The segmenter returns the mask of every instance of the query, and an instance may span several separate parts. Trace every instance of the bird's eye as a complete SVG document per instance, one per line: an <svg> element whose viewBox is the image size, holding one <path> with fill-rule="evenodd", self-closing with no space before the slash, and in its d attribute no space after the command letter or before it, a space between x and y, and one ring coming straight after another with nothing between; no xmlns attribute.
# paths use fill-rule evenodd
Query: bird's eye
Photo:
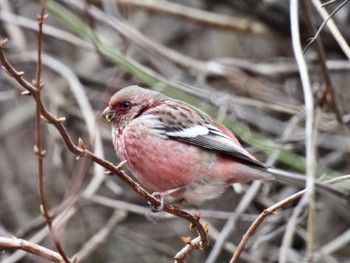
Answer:
<svg viewBox="0 0 350 263"><path fill-rule="evenodd" d="M120 109L124 110L128 110L132 105L133 104L129 101L123 101L120 105Z"/></svg>

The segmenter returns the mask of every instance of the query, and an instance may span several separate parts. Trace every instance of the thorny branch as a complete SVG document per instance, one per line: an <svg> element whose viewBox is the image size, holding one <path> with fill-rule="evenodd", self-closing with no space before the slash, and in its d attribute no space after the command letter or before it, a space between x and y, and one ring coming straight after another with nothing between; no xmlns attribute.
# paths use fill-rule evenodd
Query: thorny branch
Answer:
<svg viewBox="0 0 350 263"><path fill-rule="evenodd" d="M73 153L79 157L76 158L84 157L100 165L108 170L110 175L116 175L129 185L132 189L151 204L156 207L161 205L160 201L151 195L132 179L122 170L122 162L120 165L116 166L106 160L100 158L90 151L86 149L82 140L80 138L78 146L74 144L63 123L65 119L64 117L57 117L50 113L45 107L40 96L36 96L36 87L31 84L22 77L23 72L19 72L10 64L5 55L4 50L7 40L0 41L0 60L3 65L3 69L12 77L27 91L26 94L32 95L40 110L41 118L55 127L59 133L68 149ZM163 211L185 219L191 223L190 228L196 229L200 237L202 245L208 243L207 233L203 226L200 223L200 218L194 216L169 204L164 204Z"/></svg>
<svg viewBox="0 0 350 263"><path fill-rule="evenodd" d="M37 156L38 164L38 186L40 202L40 208L49 229L50 235L54 243L56 248L63 259L67 263L71 262L65 253L55 232L52 222L52 218L50 214L44 191L44 182L43 165L45 154L45 150L43 150L42 140L41 125L41 110L43 106L42 104L36 104L36 118L35 141L34 152ZM42 8L40 14L38 17L38 27L39 25L37 40L37 53L38 59L36 71L36 78L33 82L33 92L30 92L35 99L37 101L41 100L41 91L43 88L43 84L41 76L42 70L42 65L41 58L43 30L42 29L44 21L47 15L45 13L46 1L43 1Z"/></svg>

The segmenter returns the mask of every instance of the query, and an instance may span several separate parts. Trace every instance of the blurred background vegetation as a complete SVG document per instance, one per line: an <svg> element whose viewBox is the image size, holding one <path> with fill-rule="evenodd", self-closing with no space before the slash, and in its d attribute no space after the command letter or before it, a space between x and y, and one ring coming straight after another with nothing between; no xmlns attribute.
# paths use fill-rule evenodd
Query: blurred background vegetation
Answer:
<svg viewBox="0 0 350 263"><path fill-rule="evenodd" d="M43 100L48 110L57 116L64 116L66 128L77 144L79 136L96 154L118 164L112 145L110 128L101 120L100 115L112 94L125 86L136 84L155 89L200 108L233 130L252 154L262 161L292 171L305 172L305 115L303 94L291 44L289 2L285 0L221 0L217 1L199 0L178 1L146 0L62 0L48 1L43 43ZM46 199L57 218L56 223L60 239L69 257L78 254L84 262L171 262L173 256L185 245L179 237L195 235L187 227L187 222L163 213L153 214L145 202L116 177L105 177L102 168L84 159L78 160L68 151L56 130L50 125L42 124L46 153L44 168ZM40 214L37 184L37 162L33 152L35 125L35 104L32 98L21 95L22 88L2 70L0 76L0 236L15 236L53 248L44 220ZM318 134L316 142L318 175L346 175L350 169L349 155L350 149L349 128L350 112L350 65L348 56L325 26L318 38L322 41L328 73L322 69L322 61L314 43L305 53L317 112L316 127ZM242 213L237 216L227 241L215 257L210 254L226 222L236 216L235 209L251 184L228 189L224 195L200 207L203 222L209 222L211 245L191 254L187 262L228 262L236 246L251 223L263 209L296 192L297 188L273 182L264 182L259 185L260 190ZM27 0L0 0L0 37L9 39L6 51L9 60L30 81L35 78L37 41L37 16L41 10L40 2ZM324 196L317 196L316 253L317 262L348 262L350 255L350 211L347 203ZM239 262L277 262L288 220L299 203L295 202L285 208L262 224L248 244ZM306 212L299 215L288 262L305 262L306 248ZM299 8L301 40L304 47L315 33L308 24L308 13L317 30L324 21L310 0L307 9ZM344 5L333 17L346 43L350 38L349 5ZM16 251L6 251L0 255L0 262L42 262L36 257ZM324 8L330 13L340 5L340 0ZM345 182L341 187L350 188Z"/></svg>

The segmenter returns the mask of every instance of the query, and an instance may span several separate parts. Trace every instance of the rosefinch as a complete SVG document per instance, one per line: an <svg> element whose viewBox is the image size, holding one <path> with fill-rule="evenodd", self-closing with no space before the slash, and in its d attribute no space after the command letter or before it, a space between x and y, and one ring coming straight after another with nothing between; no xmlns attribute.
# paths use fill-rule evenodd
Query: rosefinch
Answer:
<svg viewBox="0 0 350 263"><path fill-rule="evenodd" d="M112 127L113 143L118 157L122 160L127 160L127 168L142 184L153 191L170 195L178 199L182 198L189 203L197 205L206 200L214 198L221 194L229 184L240 183L256 180L276 179L286 182L305 182L303 176L282 171L274 168L268 167L246 151L241 145L232 132L222 125L217 123L203 112L185 103L170 98L158 92L145 89L138 86L131 86L121 90L112 96L109 102L109 106L103 111L103 117ZM345 194L322 183L323 188L337 194Z"/></svg>

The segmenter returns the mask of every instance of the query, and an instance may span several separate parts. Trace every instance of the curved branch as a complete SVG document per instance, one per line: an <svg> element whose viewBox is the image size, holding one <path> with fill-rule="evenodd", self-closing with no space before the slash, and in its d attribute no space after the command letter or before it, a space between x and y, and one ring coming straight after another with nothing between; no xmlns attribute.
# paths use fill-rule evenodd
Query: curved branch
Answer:
<svg viewBox="0 0 350 263"><path fill-rule="evenodd" d="M159 200L152 196L137 183L128 176L122 169L122 165L115 166L110 162L99 157L87 149L80 138L78 146L74 144L63 123L65 119L64 117L59 118L50 113L45 107L40 97L33 96L36 102L39 106L42 117L45 121L55 126L69 151L78 156L77 158L84 157L100 165L110 171L110 175L116 175L129 185L132 189L152 205L157 207L161 204ZM21 85L27 91L25 94L35 95L35 87L24 79L22 76L24 72L18 72L8 61L5 55L4 50L7 40L0 41L0 60L3 65L3 69ZM190 228L195 228L201 238L202 243L207 245L208 241L207 233L204 228L200 223L200 218L193 216L187 212L168 204L164 204L163 211L185 219L191 223Z"/></svg>

